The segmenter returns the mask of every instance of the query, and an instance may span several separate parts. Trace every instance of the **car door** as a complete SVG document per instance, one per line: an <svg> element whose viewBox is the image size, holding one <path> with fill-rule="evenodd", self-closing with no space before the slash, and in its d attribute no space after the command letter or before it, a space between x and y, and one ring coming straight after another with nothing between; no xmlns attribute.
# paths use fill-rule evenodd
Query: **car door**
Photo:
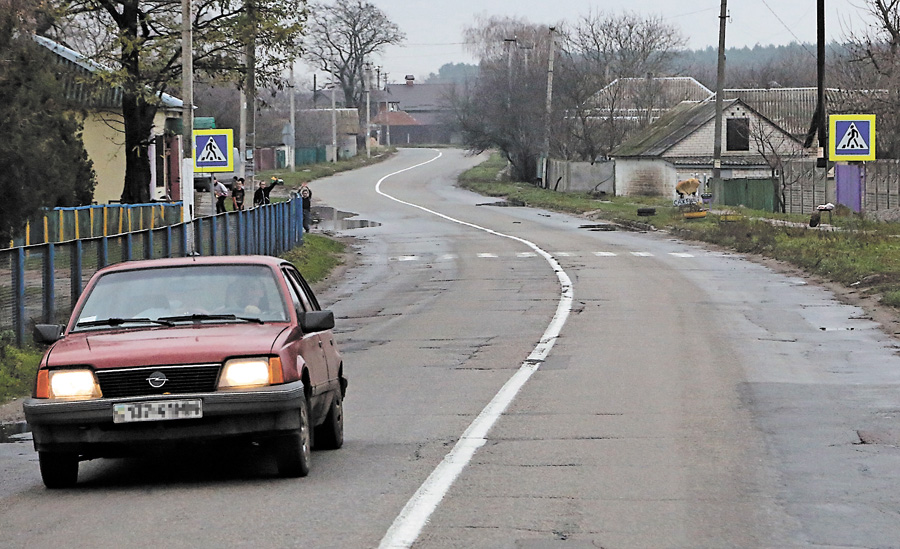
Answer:
<svg viewBox="0 0 900 549"><path fill-rule="evenodd" d="M300 354L306 363L309 373L313 396L326 391L329 385L330 377L323 344L320 332L303 332L300 344ZM289 290L295 310L302 312L310 310L311 305L302 293L298 289L298 284L290 272L286 269L281 269Z"/></svg>
<svg viewBox="0 0 900 549"><path fill-rule="evenodd" d="M335 382L338 378L341 358L334 340L334 336L332 330L319 332L320 339L325 356L328 372L329 381ZM320 311L321 308L314 294L308 284L299 272L291 268L287 268L287 277L294 283L300 299L307 311Z"/></svg>

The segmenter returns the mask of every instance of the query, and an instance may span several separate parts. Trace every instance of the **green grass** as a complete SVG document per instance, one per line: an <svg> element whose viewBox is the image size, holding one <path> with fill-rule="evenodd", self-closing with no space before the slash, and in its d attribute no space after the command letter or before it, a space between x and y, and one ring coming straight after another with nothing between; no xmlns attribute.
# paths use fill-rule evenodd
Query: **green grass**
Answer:
<svg viewBox="0 0 900 549"><path fill-rule="evenodd" d="M273 176L284 180L285 187L289 189L296 189L304 182L308 182L333 175L337 173L355 169L381 162L389 158L396 152L396 148L380 149L376 154L374 151L371 158L365 156L364 152L350 159L339 161L335 163L328 162L297 166L296 171L292 172L288 169L273 170L263 171L256 175L257 180L268 180Z"/></svg>
<svg viewBox="0 0 900 549"><path fill-rule="evenodd" d="M17 348L14 344L14 335L10 332L2 332L0 336L0 404L15 398L30 394L32 389L42 352L32 348Z"/></svg>
<svg viewBox="0 0 900 549"><path fill-rule="evenodd" d="M900 223L879 223L864 219L846 209L836 210L831 219L826 216L822 219L838 229L834 231L812 230L789 225L776 225L773 220L807 225L809 215L772 213L727 206L713 206L713 210L720 208L738 214L739 220L726 220L713 213L702 219L684 220L680 211L664 198L625 197L597 197L580 193L560 193L538 188L531 184L501 181L497 176L507 163L499 154L493 154L489 160L462 174L459 179L461 186L491 197L506 197L521 204L574 214L591 213L591 217L637 226L649 226L667 230L682 238L710 242L744 253L757 254L787 262L826 279L857 288L862 292L880 296L883 304L900 308ZM656 216L638 217L637 210L642 207L656 207Z"/></svg>
<svg viewBox="0 0 900 549"><path fill-rule="evenodd" d="M321 235L311 234L305 234L303 245L295 248L281 256L296 266L311 285L322 280L336 267L342 263L342 255L346 248L344 244L336 240Z"/></svg>

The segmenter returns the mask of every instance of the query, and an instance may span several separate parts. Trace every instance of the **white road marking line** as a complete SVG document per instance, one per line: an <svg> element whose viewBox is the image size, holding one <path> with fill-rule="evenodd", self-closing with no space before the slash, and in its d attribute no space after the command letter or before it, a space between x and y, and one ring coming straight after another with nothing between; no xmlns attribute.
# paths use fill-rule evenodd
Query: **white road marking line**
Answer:
<svg viewBox="0 0 900 549"><path fill-rule="evenodd" d="M457 259L458 256L455 254L444 254L438 257L439 262L440 261L445 261Z"/></svg>
<svg viewBox="0 0 900 549"><path fill-rule="evenodd" d="M419 257L415 255L405 255L401 256L391 257L390 260L395 261L415 261L419 259Z"/></svg>
<svg viewBox="0 0 900 549"><path fill-rule="evenodd" d="M556 255L562 257L573 257L578 255L578 254L570 252L556 252L555 256Z"/></svg>
<svg viewBox="0 0 900 549"><path fill-rule="evenodd" d="M571 280L553 256L530 241L467 222L459 220L421 206L398 199L381 191L381 184L388 178L435 161L443 155L436 150L437 156L427 161L384 176L376 184L375 189L377 193L393 201L410 206L458 224L523 243L545 259L557 275L561 293L556 312L537 345L513 375L467 428L451 451L442 460L403 508L380 542L379 549L408 549L417 539L430 517L477 450L486 443L487 434L524 385L548 355L557 340L571 310L574 296Z"/></svg>
<svg viewBox="0 0 900 549"><path fill-rule="evenodd" d="M675 257L686 258L690 258L694 257L694 255L689 253L685 253L673 252L668 255L671 255Z"/></svg>
<svg viewBox="0 0 900 549"><path fill-rule="evenodd" d="M652 257L653 255L652 253L646 252L633 251L632 250L631 255L639 257Z"/></svg>
<svg viewBox="0 0 900 549"><path fill-rule="evenodd" d="M537 257L537 254L533 252L520 252L516 254L517 257L522 258L526 258Z"/></svg>
<svg viewBox="0 0 900 549"><path fill-rule="evenodd" d="M612 252L594 252L594 255L600 257L612 257L617 256L617 254Z"/></svg>
<svg viewBox="0 0 900 549"><path fill-rule="evenodd" d="M479 253L478 252L477 257L482 258L498 258L497 254L489 253Z"/></svg>

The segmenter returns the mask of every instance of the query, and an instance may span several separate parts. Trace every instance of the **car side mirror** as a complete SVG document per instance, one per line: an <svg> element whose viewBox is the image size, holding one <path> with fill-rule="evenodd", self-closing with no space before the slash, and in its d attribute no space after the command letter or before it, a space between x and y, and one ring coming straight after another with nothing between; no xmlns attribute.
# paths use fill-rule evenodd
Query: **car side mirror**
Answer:
<svg viewBox="0 0 900 549"><path fill-rule="evenodd" d="M298 316L301 329L304 333L318 332L333 329L335 325L334 316L332 311L311 311L307 312L298 312Z"/></svg>
<svg viewBox="0 0 900 549"><path fill-rule="evenodd" d="M61 339L64 326L56 324L36 324L33 333L33 338L36 343L47 344L53 343Z"/></svg>

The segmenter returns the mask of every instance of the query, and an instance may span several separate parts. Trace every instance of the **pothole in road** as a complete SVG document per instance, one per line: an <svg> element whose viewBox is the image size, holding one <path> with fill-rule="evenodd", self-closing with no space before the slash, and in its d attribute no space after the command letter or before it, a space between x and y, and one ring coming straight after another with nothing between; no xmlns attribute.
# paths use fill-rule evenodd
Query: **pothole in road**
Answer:
<svg viewBox="0 0 900 549"><path fill-rule="evenodd" d="M501 201L488 203L479 203L475 206L484 206L507 207L522 207L526 205L524 201L512 198L505 201Z"/></svg>
<svg viewBox="0 0 900 549"><path fill-rule="evenodd" d="M381 226L382 223L363 219L355 219L356 213L341 211L335 208L318 206L311 209L311 213L313 225L322 230L344 230L373 227Z"/></svg>
<svg viewBox="0 0 900 549"><path fill-rule="evenodd" d="M7 443L24 442L31 439L30 428L27 423L23 421L24 422L4 423L0 424L0 443Z"/></svg>

